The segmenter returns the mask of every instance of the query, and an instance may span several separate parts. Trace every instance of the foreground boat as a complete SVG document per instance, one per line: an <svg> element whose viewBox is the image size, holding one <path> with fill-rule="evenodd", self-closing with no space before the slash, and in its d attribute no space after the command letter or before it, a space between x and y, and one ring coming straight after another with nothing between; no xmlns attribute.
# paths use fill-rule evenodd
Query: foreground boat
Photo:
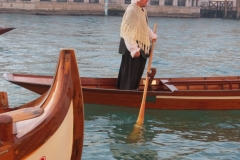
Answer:
<svg viewBox="0 0 240 160"><path fill-rule="evenodd" d="M147 92L146 109L161 109L182 110L186 109L191 110L231 110L240 109L240 76L226 76L224 77L203 77L181 78L154 78L150 84L153 90ZM141 81L139 91L119 90L115 87L117 79L115 78L101 78L81 77L81 79L85 103L96 104L119 106L132 107L138 108L140 107L143 94L143 89L145 81L143 78ZM39 94L44 94L48 90L52 80L51 76L30 75L12 74L8 74L5 74L5 79L10 82L20 86Z"/></svg>
<svg viewBox="0 0 240 160"><path fill-rule="evenodd" d="M70 49L64 49L66 50L61 50L56 72L48 91L34 101L28 103L13 109L7 108L7 105L1 105L0 124L0 160L18 160L22 159L31 160L52 160L56 159L73 160L77 160L81 159L83 144L84 116L82 93L77 64L74 51ZM8 102L2 95L1 98Z"/></svg>
<svg viewBox="0 0 240 160"><path fill-rule="evenodd" d="M15 28L12 28L0 27L0 35L5 33L14 29Z"/></svg>

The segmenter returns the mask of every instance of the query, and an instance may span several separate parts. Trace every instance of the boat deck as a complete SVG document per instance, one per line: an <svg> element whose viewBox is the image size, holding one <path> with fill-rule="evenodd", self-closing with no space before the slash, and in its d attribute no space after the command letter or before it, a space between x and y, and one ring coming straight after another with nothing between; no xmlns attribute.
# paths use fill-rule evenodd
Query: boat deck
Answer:
<svg viewBox="0 0 240 160"><path fill-rule="evenodd" d="M151 86L152 86L153 91L167 91L188 90L239 90L240 88L240 77L236 76L237 77L220 77L196 78L165 78L167 79L161 78L155 78L152 82ZM116 87L116 83L117 79L115 78L96 78L92 79L83 77L82 79L81 77L83 87L86 88L92 88L117 89ZM144 88L145 83L145 79L142 79L140 83L139 90L143 90Z"/></svg>

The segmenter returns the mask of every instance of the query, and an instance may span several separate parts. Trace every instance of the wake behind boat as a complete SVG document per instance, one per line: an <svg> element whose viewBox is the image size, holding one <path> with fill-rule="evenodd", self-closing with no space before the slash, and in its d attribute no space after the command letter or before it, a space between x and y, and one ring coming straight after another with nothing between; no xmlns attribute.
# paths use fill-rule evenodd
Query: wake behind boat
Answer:
<svg viewBox="0 0 240 160"><path fill-rule="evenodd" d="M5 99L6 105L1 104L0 113L0 158L2 160L18 160L22 159L31 160L44 160L65 159L67 160L72 159L77 160L81 159L83 144L84 120L84 111L81 84L74 50L70 49L65 49L60 51L60 56L55 75L52 80L49 90L41 96L33 101L13 109L7 107L5 94L0 94L2 99Z"/></svg>
<svg viewBox="0 0 240 160"><path fill-rule="evenodd" d="M197 77L175 78L154 78L150 84L151 84L152 91L147 91L146 109L158 109L181 110L233 110L240 109L240 76L224 76L222 77ZM139 108L141 104L145 79L142 79L140 83L140 87L138 91L126 90L118 90L116 87L117 78L103 78L85 77L81 77L82 86L84 97L84 103L118 106L131 107ZM52 76L31 75L15 74L7 73L9 74L5 74L5 79L10 82L20 86L39 94L44 94L49 88L52 81Z"/></svg>

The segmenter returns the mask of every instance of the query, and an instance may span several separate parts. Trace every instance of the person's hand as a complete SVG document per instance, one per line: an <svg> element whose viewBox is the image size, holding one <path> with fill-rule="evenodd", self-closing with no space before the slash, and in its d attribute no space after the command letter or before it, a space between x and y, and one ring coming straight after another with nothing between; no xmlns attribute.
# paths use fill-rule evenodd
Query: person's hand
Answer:
<svg viewBox="0 0 240 160"><path fill-rule="evenodd" d="M157 38L153 39L152 38L152 42L156 42Z"/></svg>
<svg viewBox="0 0 240 160"><path fill-rule="evenodd" d="M136 52L133 58L136 58L140 56L140 51Z"/></svg>

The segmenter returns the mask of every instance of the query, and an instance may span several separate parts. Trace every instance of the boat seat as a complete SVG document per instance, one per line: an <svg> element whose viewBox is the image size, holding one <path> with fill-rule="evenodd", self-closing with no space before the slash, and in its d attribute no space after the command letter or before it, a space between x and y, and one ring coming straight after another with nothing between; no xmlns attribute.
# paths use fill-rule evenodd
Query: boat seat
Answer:
<svg viewBox="0 0 240 160"><path fill-rule="evenodd" d="M0 116L4 115L8 115L8 116L12 117L12 121L13 123L25 120L34 118L39 116L43 114L44 110L42 108L36 107L31 107L29 108L25 108L19 109L12 111L0 114Z"/></svg>
<svg viewBox="0 0 240 160"><path fill-rule="evenodd" d="M43 114L44 110L42 108L36 107L29 107L31 108L26 108L18 109L13 111L7 112L0 114L0 131L1 129L0 136L0 141L7 141L13 138L12 134L17 134L16 122L18 122L31 119L39 116Z"/></svg>
<svg viewBox="0 0 240 160"><path fill-rule="evenodd" d="M167 84L170 82L167 80L161 80L161 81L167 88L173 92L173 91L178 90L173 84Z"/></svg>

